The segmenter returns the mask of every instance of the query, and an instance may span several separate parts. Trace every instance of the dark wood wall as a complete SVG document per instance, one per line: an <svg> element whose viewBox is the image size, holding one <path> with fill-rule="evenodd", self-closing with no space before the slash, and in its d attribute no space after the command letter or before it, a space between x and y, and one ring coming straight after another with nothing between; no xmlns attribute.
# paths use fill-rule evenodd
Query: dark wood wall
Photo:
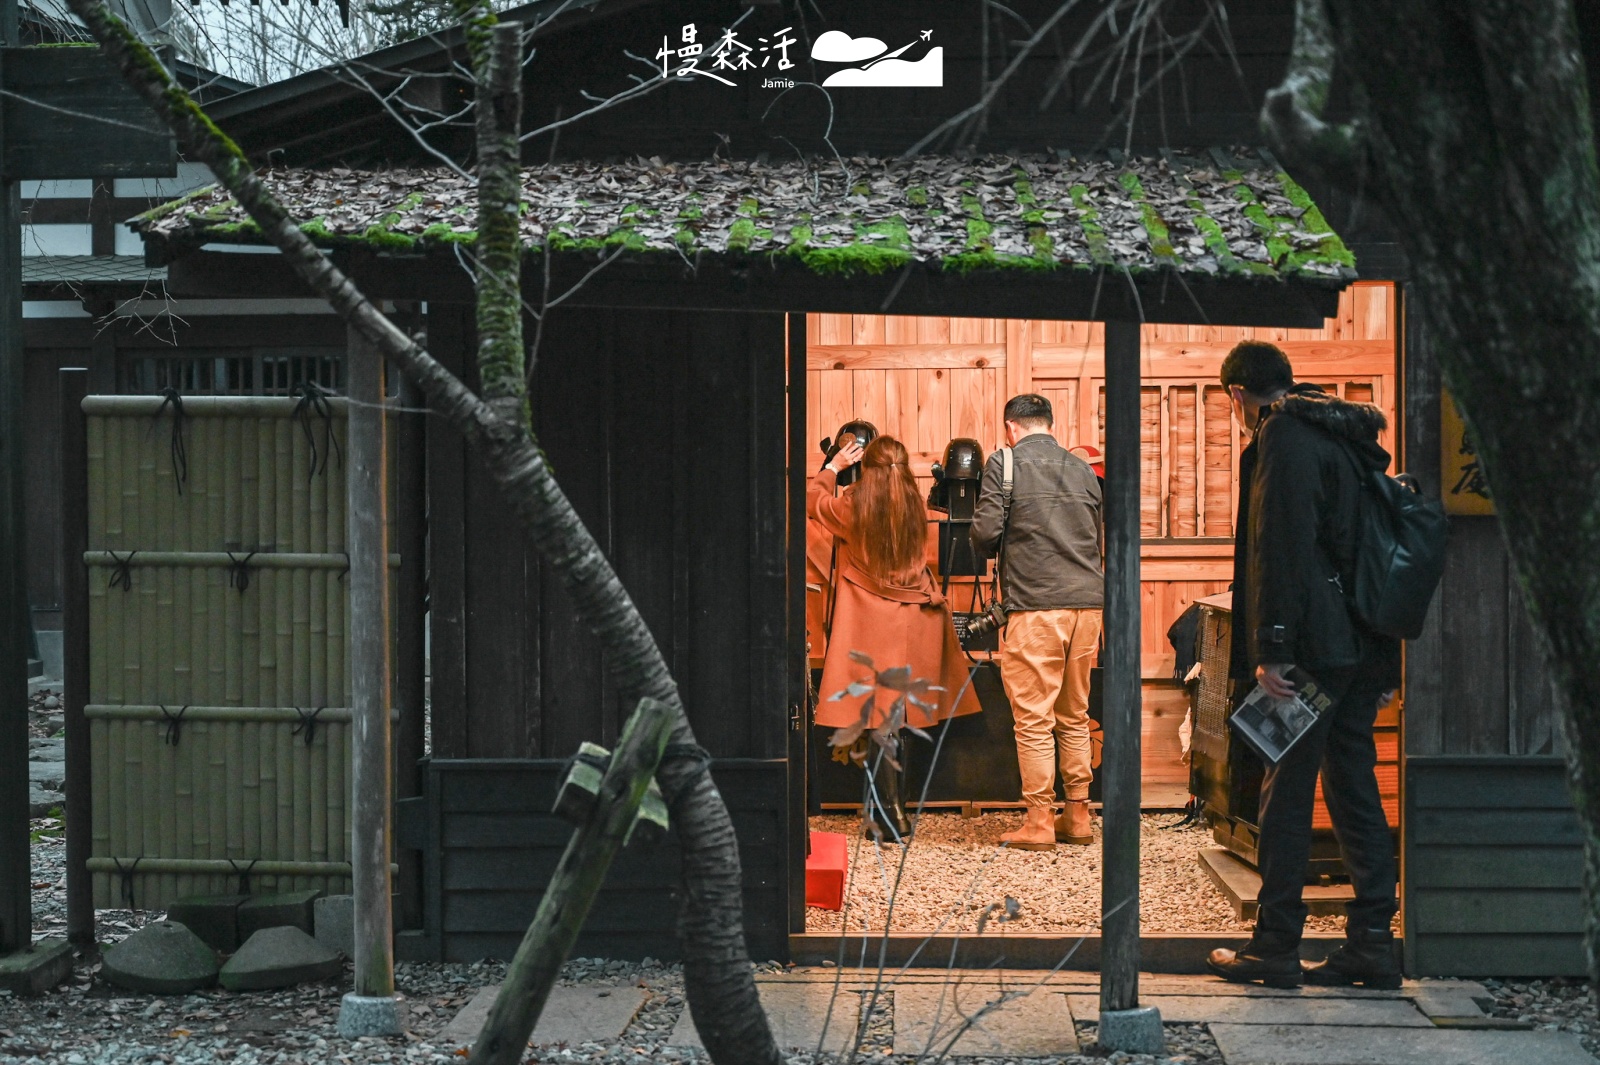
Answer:
<svg viewBox="0 0 1600 1065"><path fill-rule="evenodd" d="M1402 827L1405 943L1408 970L1415 975L1582 975L1581 843L1561 759L1565 750L1553 692L1494 517L1452 517L1445 574L1422 637L1407 646L1404 722L1406 818ZM1406 390L1405 427L1406 466L1436 497L1440 478L1440 375L1421 316L1408 309L1404 316Z"/></svg>
<svg viewBox="0 0 1600 1065"><path fill-rule="evenodd" d="M786 398L785 327L783 315L613 310L558 312L550 317L539 348L532 397L536 429L558 480L609 557L667 656L700 742L717 758L783 758L786 753ZM612 746L631 707L621 705L589 633L459 437L446 431L428 433L433 753L445 758L566 758L585 740ZM433 305L429 320L430 348L477 384L465 357L472 347L470 311L453 305Z"/></svg>
<svg viewBox="0 0 1600 1065"><path fill-rule="evenodd" d="M571 826L551 811L567 764L558 759L434 759L427 764L423 797L403 806L396 843L421 851L425 885L423 929L401 933L396 945L403 958L461 962L513 956L571 835ZM786 902L791 859L782 798L788 775L784 760L724 759L715 764L712 774L728 808L739 843L745 936L752 958L762 960L787 958ZM631 843L612 864L574 950L584 956L673 959L679 956L677 921L681 901L678 847L670 835L655 843Z"/></svg>

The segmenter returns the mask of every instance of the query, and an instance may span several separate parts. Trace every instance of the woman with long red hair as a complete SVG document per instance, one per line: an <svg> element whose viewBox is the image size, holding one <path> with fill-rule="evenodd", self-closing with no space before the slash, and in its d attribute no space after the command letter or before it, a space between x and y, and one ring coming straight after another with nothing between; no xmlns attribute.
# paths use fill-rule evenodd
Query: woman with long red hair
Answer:
<svg viewBox="0 0 1600 1065"><path fill-rule="evenodd" d="M813 479L807 497L807 515L838 541L833 605L815 723L824 727L844 728L861 723L868 698L874 703L865 723L868 729L883 726L896 692L848 695L851 682L871 682L874 670L851 657L851 652L865 653L878 671L909 666L911 676L942 687L917 695L927 708L907 700L904 724L923 729L949 717L977 712L982 708L968 681L968 662L958 642L948 605L927 566L928 519L903 445L894 438L879 435L864 448L853 441L839 450ZM878 775L878 799L895 835L905 836L910 828L899 800L896 774ZM837 474L860 461L860 480L836 495Z"/></svg>

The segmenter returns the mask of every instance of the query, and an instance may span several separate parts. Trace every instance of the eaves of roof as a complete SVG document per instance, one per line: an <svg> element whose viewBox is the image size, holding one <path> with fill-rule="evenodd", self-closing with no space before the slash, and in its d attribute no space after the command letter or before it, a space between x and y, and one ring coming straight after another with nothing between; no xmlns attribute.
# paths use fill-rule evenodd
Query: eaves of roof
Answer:
<svg viewBox="0 0 1600 1065"><path fill-rule="evenodd" d="M1355 277L1354 258L1303 189L1264 151L1237 150L1126 159L1119 154L1094 156L867 159L757 163L747 161L566 163L524 169L523 240L530 252L592 250L644 260L709 256L794 260L820 275L879 274L914 262L947 273L1111 269L1132 274L1164 271L1218 278L1295 280L1339 288ZM307 233L321 245L406 253L471 243L476 237L476 187L472 179L441 170L293 171L267 172L266 179ZM151 245L152 261L166 261L204 243L263 244L260 231L228 194L210 187L130 222Z"/></svg>

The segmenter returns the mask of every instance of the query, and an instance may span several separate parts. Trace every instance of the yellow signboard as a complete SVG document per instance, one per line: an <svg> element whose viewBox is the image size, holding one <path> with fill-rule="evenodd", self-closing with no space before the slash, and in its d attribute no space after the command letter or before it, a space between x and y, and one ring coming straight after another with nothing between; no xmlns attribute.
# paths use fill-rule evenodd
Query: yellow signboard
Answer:
<svg viewBox="0 0 1600 1065"><path fill-rule="evenodd" d="M1494 515L1495 509L1477 455L1465 431L1465 424L1449 392L1441 392L1441 486L1446 512L1455 515Z"/></svg>

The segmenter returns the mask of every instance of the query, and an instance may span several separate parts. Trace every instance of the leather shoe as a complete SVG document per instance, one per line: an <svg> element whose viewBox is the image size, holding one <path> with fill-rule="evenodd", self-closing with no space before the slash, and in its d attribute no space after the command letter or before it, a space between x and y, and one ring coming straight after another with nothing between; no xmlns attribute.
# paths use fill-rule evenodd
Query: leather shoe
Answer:
<svg viewBox="0 0 1600 1065"><path fill-rule="evenodd" d="M1302 983L1302 972L1297 945L1291 945L1287 939L1258 933L1243 947L1236 951L1224 948L1213 950L1207 959L1207 969L1228 981L1239 983L1257 983L1274 988L1294 988Z"/></svg>
<svg viewBox="0 0 1600 1065"><path fill-rule="evenodd" d="M1388 928L1347 933L1347 940L1323 962L1303 965L1303 974L1306 982L1319 986L1344 986L1357 985L1371 989L1394 990L1401 987L1402 979L1399 967L1394 955L1394 941L1392 932Z"/></svg>
<svg viewBox="0 0 1600 1065"><path fill-rule="evenodd" d="M1088 845L1093 843L1092 824L1088 800L1067 800L1063 813L1056 817L1054 824L1055 838L1058 842L1076 845Z"/></svg>

